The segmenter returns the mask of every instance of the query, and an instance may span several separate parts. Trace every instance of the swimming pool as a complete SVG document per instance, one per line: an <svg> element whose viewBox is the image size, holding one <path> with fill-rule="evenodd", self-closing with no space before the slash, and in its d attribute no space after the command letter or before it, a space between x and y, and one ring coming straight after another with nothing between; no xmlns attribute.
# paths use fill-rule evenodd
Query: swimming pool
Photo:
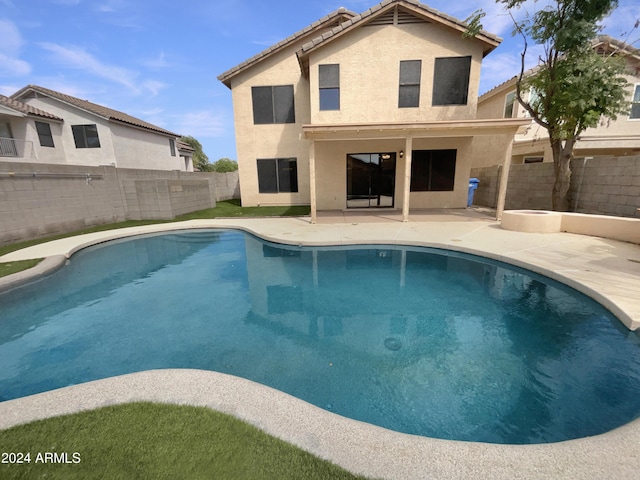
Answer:
<svg viewBox="0 0 640 480"><path fill-rule="evenodd" d="M400 431L433 437L501 443L537 443L575 438L603 432L636 418L640 409L639 349L636 334L627 331L599 305L559 284L486 259L423 248L390 246L305 248L279 246L236 231L207 231L153 236L101 245L75 254L69 265L48 279L0 297L0 395L7 399L99 378L154 368L194 368L221 371L264 383L339 414Z"/></svg>

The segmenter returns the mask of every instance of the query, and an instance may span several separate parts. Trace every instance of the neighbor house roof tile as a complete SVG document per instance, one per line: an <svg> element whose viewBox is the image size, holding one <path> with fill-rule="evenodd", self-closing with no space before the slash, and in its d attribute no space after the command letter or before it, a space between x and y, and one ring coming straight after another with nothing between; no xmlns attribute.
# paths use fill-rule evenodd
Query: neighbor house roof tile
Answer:
<svg viewBox="0 0 640 480"><path fill-rule="evenodd" d="M63 121L63 119L52 114L19 101L9 97L0 94L0 105L4 106L20 113L27 115L31 115L53 120L58 121Z"/></svg>
<svg viewBox="0 0 640 480"><path fill-rule="evenodd" d="M151 131L172 137L180 137L180 135L119 111L59 92L35 85L28 85L11 96L12 99L17 99L31 91L53 98L108 120L115 121Z"/></svg>

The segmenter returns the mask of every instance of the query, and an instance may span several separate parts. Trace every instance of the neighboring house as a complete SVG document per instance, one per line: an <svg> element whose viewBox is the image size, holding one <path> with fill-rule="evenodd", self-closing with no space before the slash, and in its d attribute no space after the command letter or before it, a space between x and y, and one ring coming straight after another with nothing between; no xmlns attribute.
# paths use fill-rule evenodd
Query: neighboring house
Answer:
<svg viewBox="0 0 640 480"><path fill-rule="evenodd" d="M20 149L11 150L3 147L0 154L4 158L20 158L36 163L87 165L112 165L122 168L193 171L190 153L184 149L180 150L177 145L179 135L121 112L42 87L29 85L9 97L0 97L0 145L19 145Z"/></svg>
<svg viewBox="0 0 640 480"><path fill-rule="evenodd" d="M473 38L462 37L467 24L413 0L386 0L359 15L341 8L219 76L219 80L232 90L242 205L290 204L310 204L313 222L318 210L338 210L354 208L402 208L403 218L407 221L410 208L461 208L466 206L469 174L474 154L472 146L475 135L494 135L505 139L493 153L496 158L506 159L514 133L527 121L520 119L476 120L478 86L482 59L499 45L501 39L483 31Z"/></svg>
<svg viewBox="0 0 640 480"><path fill-rule="evenodd" d="M619 115L616 120L603 118L597 127L588 129L579 136L574 148L574 157L584 157L637 155L640 151L640 51L622 42L605 35L597 37L593 44L593 48L602 55L616 55L623 56L627 64L626 78L629 83L629 99L631 106L629 115ZM529 113L515 100L515 88L518 77L514 77L482 95L478 101L478 118L529 118ZM521 133L515 136L512 151L512 164L545 162L553 162L553 156L549 142L547 130L531 119L530 125ZM483 167L502 163L500 159L493 158L488 154L476 156L473 167ZM526 91L523 99L528 100L531 92ZM484 151L477 142L478 151Z"/></svg>

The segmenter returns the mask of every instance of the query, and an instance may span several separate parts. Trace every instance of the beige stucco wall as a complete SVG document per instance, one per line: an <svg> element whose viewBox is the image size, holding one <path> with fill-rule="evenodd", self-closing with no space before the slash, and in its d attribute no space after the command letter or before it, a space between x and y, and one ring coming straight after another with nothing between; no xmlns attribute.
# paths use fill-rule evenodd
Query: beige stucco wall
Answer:
<svg viewBox="0 0 640 480"><path fill-rule="evenodd" d="M232 80L232 91L234 111L236 142L240 181L242 192L242 204L246 206L259 205L309 204L309 142L302 139L302 125L310 122L308 81L302 77L295 52L298 43L266 59L248 71L240 74ZM251 86L278 86L280 85L294 85L295 123L254 125ZM299 193L258 194L257 158L297 158L298 180Z"/></svg>
<svg viewBox="0 0 640 480"><path fill-rule="evenodd" d="M318 141L315 145L317 196L317 209L322 210L346 210L347 169L346 160L348 154L359 153L373 153L396 152L396 173L394 197L394 209L401 209L404 198L404 174L407 155L400 159L399 152L405 149L405 139L381 139L377 140L327 141ZM410 203L411 208L462 208L466 206L468 190L469 173L473 154L471 138L452 138L430 139L413 139L413 150L457 149L454 191L446 192L411 192Z"/></svg>
<svg viewBox="0 0 640 480"><path fill-rule="evenodd" d="M597 127L588 129L580 135L580 140L576 143L573 156L632 155L640 151L640 119L629 119L629 115L619 115L615 120L606 118L602 119ZM544 162L553 162L553 157L546 129L532 120L531 125L514 138L512 163L521 164L527 156L544 156ZM515 80L511 80L492 91L478 103L477 118L502 118L504 114L505 98L508 93L515 90ZM640 77L630 74L625 76L628 82L628 100L631 101L636 84L640 84ZM481 154L478 162L474 162L474 166L480 167L493 165L497 163L487 163ZM517 116L522 119L527 115L523 107L517 103ZM482 150L482 140L477 146Z"/></svg>
<svg viewBox="0 0 640 480"><path fill-rule="evenodd" d="M38 160L44 163L60 163L95 166L104 165L113 165L123 168L132 168L185 171L185 163L178 155L176 145L176 156L170 156L169 137L143 130L118 124L84 111L66 105L54 99L46 97L28 98L22 101L64 119L64 124L51 124L51 129L54 136L55 149L40 147L34 124L32 120L26 133L28 140L32 140L37 147ZM76 148L71 125L96 124L101 148Z"/></svg>
<svg viewBox="0 0 640 480"><path fill-rule="evenodd" d="M177 144L175 148L175 156L171 156L170 143L169 138L161 135L154 134L144 130L119 125L111 122L112 139L118 167L123 168L157 169L186 171L186 166L183 158L178 155Z"/></svg>
<svg viewBox="0 0 640 480"><path fill-rule="evenodd" d="M303 76L295 52L306 39L302 39L234 77L231 81L234 110L237 152L243 205L308 204L310 200L309 181L309 156L310 142L303 137L302 124L362 123L377 122L417 122L475 118L482 48L479 42L463 39L460 34L434 24L363 27L344 35L311 53L309 60L309 80ZM346 154L404 150L404 139L342 142L318 142L316 148L317 181L318 209L341 209L346 207ZM435 57L472 56L467 105L431 107ZM418 146L425 142L417 140L413 148L459 148L455 192L415 193L412 197L412 208L466 206L468 172L470 165L470 139L438 141L430 140L426 144L443 146ZM251 86L294 85L296 124L253 125ZM257 158L289 158L297 158L299 193L258 194ZM398 108L399 61L422 59L420 108ZM341 111L319 111L318 64L340 63ZM404 171L404 161L398 158L397 169L395 207L401 208Z"/></svg>
<svg viewBox="0 0 640 480"><path fill-rule="evenodd" d="M315 124L385 122L455 120L475 118L482 51L478 41L463 39L459 33L433 23L392 26L366 26L355 30L310 54L309 67L311 99L311 121ZM455 57L472 56L467 105L431 107L435 57ZM421 60L420 106L416 108L398 108L400 60ZM319 111L318 68L319 64L340 64L340 111Z"/></svg>

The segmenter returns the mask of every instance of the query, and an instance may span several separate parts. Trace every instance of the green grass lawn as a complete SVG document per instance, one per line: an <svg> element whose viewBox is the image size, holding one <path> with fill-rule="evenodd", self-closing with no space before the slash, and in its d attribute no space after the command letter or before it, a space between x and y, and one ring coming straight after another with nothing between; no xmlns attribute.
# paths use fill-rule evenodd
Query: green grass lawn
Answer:
<svg viewBox="0 0 640 480"><path fill-rule="evenodd" d="M29 240L3 246L0 246L0 256L14 251L45 242L78 235L115 229L161 223L176 222L197 219L252 217L297 216L304 216L309 214L311 208L307 206L247 207L241 207L239 200L218 201L215 208L202 210L179 216L172 220L132 220L116 223L96 226L76 231L44 238ZM0 277L35 266L39 261L32 265L19 262L11 262L11 268L5 263L0 263Z"/></svg>
<svg viewBox="0 0 640 480"><path fill-rule="evenodd" d="M270 436L252 426L233 417L202 407L181 406L146 403L132 403L43 420L19 426L0 432L0 452L30 453L30 463L16 464L0 464L0 479L54 478L59 479L337 479L350 479L361 478L285 442ZM38 462L45 459L45 452L67 453L68 463L57 464Z"/></svg>

